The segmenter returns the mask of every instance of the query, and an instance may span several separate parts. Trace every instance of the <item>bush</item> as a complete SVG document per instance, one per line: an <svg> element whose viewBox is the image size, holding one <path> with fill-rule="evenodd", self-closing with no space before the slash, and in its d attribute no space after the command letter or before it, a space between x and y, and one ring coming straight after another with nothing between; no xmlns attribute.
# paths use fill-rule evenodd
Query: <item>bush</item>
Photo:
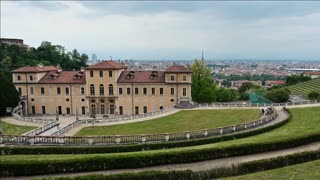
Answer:
<svg viewBox="0 0 320 180"><path fill-rule="evenodd" d="M278 103L287 102L289 100L290 96L289 97L290 93L287 90L283 89L273 89L275 90L271 90L266 93L264 97L274 102Z"/></svg>
<svg viewBox="0 0 320 180"><path fill-rule="evenodd" d="M308 95L308 99L311 100L320 100L320 93L315 91L311 91Z"/></svg>
<svg viewBox="0 0 320 180"><path fill-rule="evenodd" d="M203 171L195 172L190 170L168 171L146 171L135 173L124 173L109 175L102 175L98 174L82 176L69 177L65 177L55 178L57 180L83 180L87 179L104 180L125 180L129 179L136 180L159 180L166 179L171 180L177 179L181 180L200 179L209 179L241 175L255 172L268 170L296 164L310 161L320 159L320 151L316 151L314 152L307 152L299 153L278 157L243 163L240 164L231 168L220 168Z"/></svg>

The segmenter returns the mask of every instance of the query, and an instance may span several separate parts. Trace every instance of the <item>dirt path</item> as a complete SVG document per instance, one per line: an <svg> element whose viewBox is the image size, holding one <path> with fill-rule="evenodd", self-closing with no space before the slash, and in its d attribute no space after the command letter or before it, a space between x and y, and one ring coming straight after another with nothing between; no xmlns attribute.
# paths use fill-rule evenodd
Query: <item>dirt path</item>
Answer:
<svg viewBox="0 0 320 180"><path fill-rule="evenodd" d="M61 177L68 177L85 175L96 174L102 174L107 175L112 174L116 174L128 172L138 172L154 170L166 171L181 170L185 170L189 169L193 171L200 171L207 170L224 167L231 167L238 164L252 161L265 159L282 156L290 154L312 151L320 150L320 142L313 143L297 147L280 150L254 154L225 158L212 160L208 160L199 162L179 164L173 164L157 166L142 168L127 169L107 170L103 171L83 172L76 173L56 174L40 175L38 176L20 177L14 179L31 179L38 178Z"/></svg>

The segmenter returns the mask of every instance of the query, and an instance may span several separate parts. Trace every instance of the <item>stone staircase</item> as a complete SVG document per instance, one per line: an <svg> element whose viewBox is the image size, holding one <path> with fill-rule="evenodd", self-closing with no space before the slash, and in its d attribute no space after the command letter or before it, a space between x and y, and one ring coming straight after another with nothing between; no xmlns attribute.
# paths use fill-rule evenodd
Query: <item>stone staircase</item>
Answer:
<svg viewBox="0 0 320 180"><path fill-rule="evenodd" d="M177 108L180 109L190 109L198 107L198 104L189 100L180 100L180 102L174 106Z"/></svg>

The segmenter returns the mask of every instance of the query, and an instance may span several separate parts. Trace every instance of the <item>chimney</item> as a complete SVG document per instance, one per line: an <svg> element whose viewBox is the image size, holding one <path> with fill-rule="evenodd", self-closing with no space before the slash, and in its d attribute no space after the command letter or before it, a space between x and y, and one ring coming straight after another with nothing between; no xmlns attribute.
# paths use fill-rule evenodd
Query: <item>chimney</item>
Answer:
<svg viewBox="0 0 320 180"><path fill-rule="evenodd" d="M58 72L61 72L62 70L61 66L60 65L59 63L57 66L58 67L56 67Z"/></svg>
<svg viewBox="0 0 320 180"><path fill-rule="evenodd" d="M80 72L84 72L85 70L85 68L84 67L80 67Z"/></svg>

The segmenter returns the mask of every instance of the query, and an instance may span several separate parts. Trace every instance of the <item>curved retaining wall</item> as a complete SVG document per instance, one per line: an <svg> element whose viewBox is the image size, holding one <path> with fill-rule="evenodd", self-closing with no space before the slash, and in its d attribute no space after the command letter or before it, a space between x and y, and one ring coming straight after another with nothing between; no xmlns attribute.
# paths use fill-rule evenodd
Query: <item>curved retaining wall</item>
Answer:
<svg viewBox="0 0 320 180"><path fill-rule="evenodd" d="M37 144L42 145L104 145L127 144L132 144L151 143L173 141L185 140L218 136L235 133L254 128L261 126L270 122L276 119L277 115L277 111L273 108L273 112L270 116L260 118L260 119L245 123L229 126L219 128L207 129L193 131L172 133L154 134L128 135L102 136L85 136L81 137L71 136L28 136L6 135L0 135L0 144L27 145L25 144L33 145Z"/></svg>

